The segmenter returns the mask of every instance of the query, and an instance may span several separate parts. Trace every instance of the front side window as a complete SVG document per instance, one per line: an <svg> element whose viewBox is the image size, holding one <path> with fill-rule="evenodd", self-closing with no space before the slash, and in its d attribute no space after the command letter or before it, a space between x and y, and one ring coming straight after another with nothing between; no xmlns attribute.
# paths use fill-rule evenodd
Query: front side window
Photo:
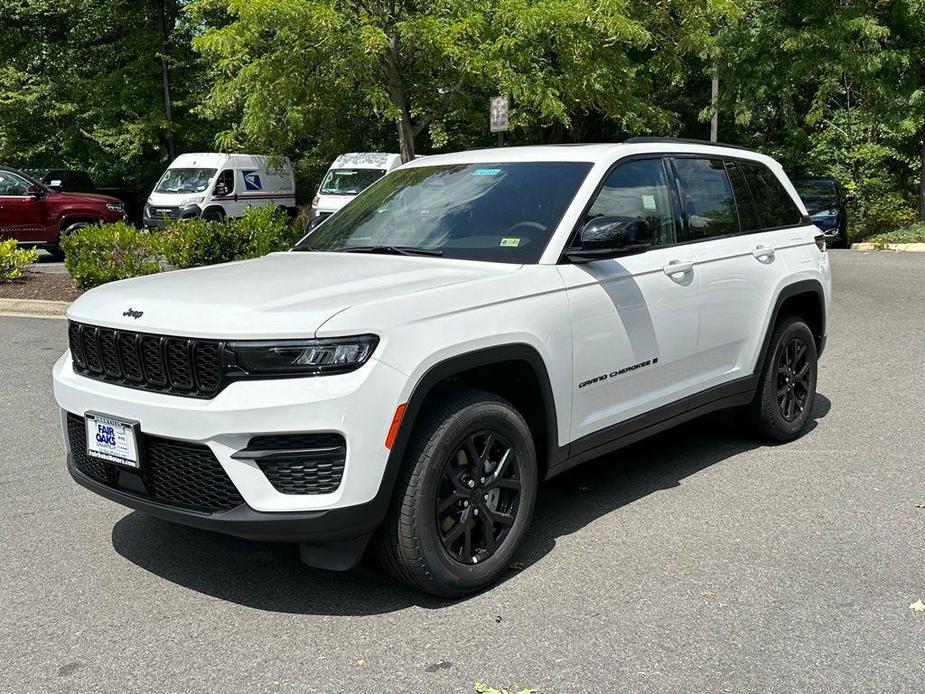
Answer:
<svg viewBox="0 0 925 694"><path fill-rule="evenodd" d="M720 159L678 158L673 161L678 175L679 191L687 217L689 241L738 233L739 229L736 207L730 182L726 173L724 162Z"/></svg>
<svg viewBox="0 0 925 694"><path fill-rule="evenodd" d="M399 169L384 177L319 226L294 248L300 251L345 251L374 248L415 249L452 258L517 263L537 263L566 209L591 168L591 164L582 162L521 163L517 162L445 165Z"/></svg>
<svg viewBox="0 0 925 694"><path fill-rule="evenodd" d="M178 193L182 194L199 193L206 191L216 173L216 169L196 168L171 168L165 172L155 188L154 193Z"/></svg>
<svg viewBox="0 0 925 694"><path fill-rule="evenodd" d="M225 170L218 177L215 188L219 189L220 187L224 189L223 195L228 195L234 192L234 181L235 179L233 170Z"/></svg>
<svg viewBox="0 0 925 694"><path fill-rule="evenodd" d="M647 222L656 245L672 244L677 241L673 210L662 159L640 159L621 164L608 175L600 191L585 216L583 224L597 217L621 217Z"/></svg>
<svg viewBox="0 0 925 694"><path fill-rule="evenodd" d="M0 195L7 196L24 196L30 184L26 179L10 172L4 171L0 171Z"/></svg>
<svg viewBox="0 0 925 694"><path fill-rule="evenodd" d="M385 175L386 171L382 169L330 169L324 179L320 188L320 194L329 195L357 195Z"/></svg>
<svg viewBox="0 0 925 694"><path fill-rule="evenodd" d="M765 165L755 162L741 162L751 190L763 228L772 228L796 225L801 222L802 214L789 194L772 171Z"/></svg>

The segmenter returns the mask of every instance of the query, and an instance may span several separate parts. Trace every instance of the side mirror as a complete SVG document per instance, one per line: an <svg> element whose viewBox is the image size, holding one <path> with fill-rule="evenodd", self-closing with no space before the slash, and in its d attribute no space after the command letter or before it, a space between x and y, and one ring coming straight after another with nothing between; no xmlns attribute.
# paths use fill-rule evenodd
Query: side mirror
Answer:
<svg viewBox="0 0 925 694"><path fill-rule="evenodd" d="M638 218L620 217L600 217L591 220L582 228L579 235L580 247L566 250L565 255L573 262L587 262L592 260L610 258L645 252L651 247L653 241L651 229L646 221Z"/></svg>
<svg viewBox="0 0 925 694"><path fill-rule="evenodd" d="M213 195L216 197L223 197L228 194L227 187L222 183L217 183L213 190Z"/></svg>
<svg viewBox="0 0 925 694"><path fill-rule="evenodd" d="M844 202L847 203L852 203L856 202L857 198L855 194L849 194L844 197Z"/></svg>
<svg viewBox="0 0 925 694"><path fill-rule="evenodd" d="M28 186L25 191L26 195L36 198L44 197L45 191L40 187L33 184Z"/></svg>

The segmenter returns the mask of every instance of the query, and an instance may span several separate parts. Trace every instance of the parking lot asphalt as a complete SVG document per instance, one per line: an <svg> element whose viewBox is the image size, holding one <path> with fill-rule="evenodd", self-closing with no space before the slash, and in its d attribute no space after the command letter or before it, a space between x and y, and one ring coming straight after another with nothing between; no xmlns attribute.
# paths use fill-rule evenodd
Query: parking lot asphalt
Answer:
<svg viewBox="0 0 925 694"><path fill-rule="evenodd" d="M835 292L811 429L801 439L783 446L762 446L741 435L729 413L713 415L574 470L542 486L532 531L506 581L480 595L451 603L425 597L392 582L371 562L347 574L326 573L300 565L295 548L254 543L174 526L101 499L73 483L64 468L62 440L49 371L67 343L63 322L0 316L0 692L473 692L475 681L554 692L907 692L925 688L925 613L910 608L925 592L925 255L833 251Z"/></svg>

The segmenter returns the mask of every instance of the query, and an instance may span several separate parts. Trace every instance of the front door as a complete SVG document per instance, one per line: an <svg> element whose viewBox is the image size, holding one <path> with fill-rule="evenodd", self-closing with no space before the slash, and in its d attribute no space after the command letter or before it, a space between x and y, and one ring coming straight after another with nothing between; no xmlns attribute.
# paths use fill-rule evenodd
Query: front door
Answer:
<svg viewBox="0 0 925 694"><path fill-rule="evenodd" d="M0 170L0 240L13 239L24 242L43 242L48 241L44 222L44 200L26 193L30 182L16 174L8 171Z"/></svg>
<svg viewBox="0 0 925 694"><path fill-rule="evenodd" d="M667 160L658 157L633 159L619 163L608 175L578 227L598 216L630 217L645 221L652 231L656 244L647 252L620 258L559 266L568 293L573 329L573 376L572 441L596 433L635 416L682 399L698 389L697 346L699 318L700 278L691 246L677 244L681 230L670 182Z"/></svg>

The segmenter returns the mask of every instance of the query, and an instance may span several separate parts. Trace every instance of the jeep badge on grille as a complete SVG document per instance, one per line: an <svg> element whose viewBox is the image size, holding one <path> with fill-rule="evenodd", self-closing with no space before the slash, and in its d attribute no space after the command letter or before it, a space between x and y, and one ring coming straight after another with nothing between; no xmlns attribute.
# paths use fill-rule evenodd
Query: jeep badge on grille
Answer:
<svg viewBox="0 0 925 694"><path fill-rule="evenodd" d="M131 317L134 319L138 319L143 316L144 311L136 311L131 307L122 314L122 315L126 317Z"/></svg>

